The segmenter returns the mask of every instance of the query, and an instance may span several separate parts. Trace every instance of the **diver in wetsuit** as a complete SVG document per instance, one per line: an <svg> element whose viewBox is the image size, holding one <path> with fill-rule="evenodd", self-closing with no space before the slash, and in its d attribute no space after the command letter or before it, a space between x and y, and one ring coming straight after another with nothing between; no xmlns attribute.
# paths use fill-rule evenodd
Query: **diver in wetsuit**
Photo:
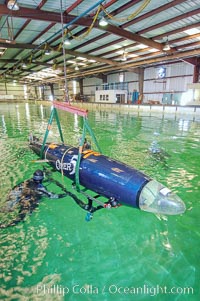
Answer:
<svg viewBox="0 0 200 301"><path fill-rule="evenodd" d="M151 164L155 164L160 163L164 169L167 169L168 167L167 160L170 156L162 147L161 148L159 144L155 139L151 144L148 150L149 150L149 154L151 158Z"/></svg>
<svg viewBox="0 0 200 301"><path fill-rule="evenodd" d="M17 217L9 223L5 225L6 224L0 224L0 228L4 228L15 225L24 220L27 214L31 214L38 206L40 201L43 196L53 199L64 198L68 194L54 194L48 191L42 183L44 179L44 174L42 170L36 170L33 175L33 178L25 181L17 185L9 194L7 200L7 206L0 212L10 212L14 210L19 207L19 209Z"/></svg>

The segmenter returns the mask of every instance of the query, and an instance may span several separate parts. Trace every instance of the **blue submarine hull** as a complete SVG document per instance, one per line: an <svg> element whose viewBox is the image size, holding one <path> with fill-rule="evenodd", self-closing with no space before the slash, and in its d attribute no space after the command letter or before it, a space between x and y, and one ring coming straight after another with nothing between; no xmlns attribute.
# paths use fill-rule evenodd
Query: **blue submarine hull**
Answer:
<svg viewBox="0 0 200 301"><path fill-rule="evenodd" d="M167 188L136 169L116 160L89 149L82 152L79 168L79 181L81 185L90 190L109 199L111 198L115 199L118 203L154 213L169 214L171 215L184 213L185 209L185 206L181 199L173 193ZM43 153L43 158L46 159L48 163L65 176L75 182L75 173L79 149L75 147L62 144L46 144ZM42 146L42 144L38 142L31 142L30 147L36 154L40 155Z"/></svg>

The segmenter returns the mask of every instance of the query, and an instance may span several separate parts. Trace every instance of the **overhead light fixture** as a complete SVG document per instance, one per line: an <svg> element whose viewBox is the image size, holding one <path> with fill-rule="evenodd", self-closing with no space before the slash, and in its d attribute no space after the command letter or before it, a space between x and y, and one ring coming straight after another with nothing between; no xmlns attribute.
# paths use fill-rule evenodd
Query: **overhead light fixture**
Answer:
<svg viewBox="0 0 200 301"><path fill-rule="evenodd" d="M86 66L86 63L80 62L79 61L79 65L82 66Z"/></svg>
<svg viewBox="0 0 200 301"><path fill-rule="evenodd" d="M127 53L124 48L122 55L122 59L120 60L125 61L127 60Z"/></svg>
<svg viewBox="0 0 200 301"><path fill-rule="evenodd" d="M70 45L71 43L71 42L67 37L64 41L64 45Z"/></svg>
<svg viewBox="0 0 200 301"><path fill-rule="evenodd" d="M134 58L134 57L138 57L139 55L133 53L129 53L129 57Z"/></svg>
<svg viewBox="0 0 200 301"><path fill-rule="evenodd" d="M80 56L76 58L79 60L84 61L88 60L85 58Z"/></svg>
<svg viewBox="0 0 200 301"><path fill-rule="evenodd" d="M171 48L168 41L168 37L163 48L164 51L169 51Z"/></svg>
<svg viewBox="0 0 200 301"><path fill-rule="evenodd" d="M19 10L19 6L17 2L17 0L9 0L7 4L7 7L8 9L16 11Z"/></svg>
<svg viewBox="0 0 200 301"><path fill-rule="evenodd" d="M8 48L0 47L0 56L2 56L6 50Z"/></svg>
<svg viewBox="0 0 200 301"><path fill-rule="evenodd" d="M67 62L72 64L76 64L76 61L74 60L68 60Z"/></svg>
<svg viewBox="0 0 200 301"><path fill-rule="evenodd" d="M17 41L6 39L0 38L0 42L10 44L15 44L16 42Z"/></svg>
<svg viewBox="0 0 200 301"><path fill-rule="evenodd" d="M27 67L26 63L22 63L22 68L27 68Z"/></svg>
<svg viewBox="0 0 200 301"><path fill-rule="evenodd" d="M48 49L45 50L45 55L50 55L50 50Z"/></svg>
<svg viewBox="0 0 200 301"><path fill-rule="evenodd" d="M127 57L125 53L124 53L122 57L122 61L126 61L127 59Z"/></svg>
<svg viewBox="0 0 200 301"><path fill-rule="evenodd" d="M107 26L108 24L107 20L103 17L102 17L99 22L99 25L102 26Z"/></svg>
<svg viewBox="0 0 200 301"><path fill-rule="evenodd" d="M163 48L164 51L169 51L171 48L168 42L166 42Z"/></svg>
<svg viewBox="0 0 200 301"><path fill-rule="evenodd" d="M158 49L152 48L148 50L148 51L153 53L158 51Z"/></svg>

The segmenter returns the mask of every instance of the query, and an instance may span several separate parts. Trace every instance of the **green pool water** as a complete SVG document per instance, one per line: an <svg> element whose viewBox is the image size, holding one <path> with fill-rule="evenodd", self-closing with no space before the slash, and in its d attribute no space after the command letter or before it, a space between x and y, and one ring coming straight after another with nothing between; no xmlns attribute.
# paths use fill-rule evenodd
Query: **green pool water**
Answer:
<svg viewBox="0 0 200 301"><path fill-rule="evenodd" d="M200 138L200 121L195 121L182 117L156 115L152 116L146 113L137 114L125 112L110 112L105 111L89 111L89 121L104 154L135 167L168 187L180 196L187 208L185 214L178 216L160 216L123 206L117 209L96 211L91 222L85 222L86 212L80 209L70 197L57 200L43 199L38 208L22 222L15 226L0 230L0 300L60 300L73 301L96 300L100 301L165 300L200 300L199 286L200 272L199 263L200 229L199 225L200 207L200 166L199 162ZM31 132L43 138L52 107L39 104L18 103L12 104L0 103L0 207L4 206L8 192L17 184L31 177L35 169L42 168L44 164L32 162L38 158L28 147L27 138ZM66 143L77 146L81 135L83 123L81 117L58 111ZM162 150L162 155L156 157L148 150L154 140ZM71 190L71 182L55 171L52 176ZM59 135L54 122L48 138L49 141L59 142ZM1 223L13 218L12 213L0 213ZM53 183L49 183L48 190L59 193L59 188Z"/></svg>

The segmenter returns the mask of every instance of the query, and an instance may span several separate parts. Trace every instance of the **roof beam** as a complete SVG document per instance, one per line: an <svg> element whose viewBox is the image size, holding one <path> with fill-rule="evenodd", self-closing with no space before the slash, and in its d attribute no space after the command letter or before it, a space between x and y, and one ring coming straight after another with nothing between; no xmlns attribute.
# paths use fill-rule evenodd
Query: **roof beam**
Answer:
<svg viewBox="0 0 200 301"><path fill-rule="evenodd" d="M160 50L164 49L163 48L163 44L162 44L138 35L139 34L132 33L128 31L123 29L124 28L114 26L110 24L108 24L105 28L105 30L113 34L117 35L126 39L127 39L141 43L153 48ZM101 29L103 29L99 26L98 24L98 28Z"/></svg>
<svg viewBox="0 0 200 301"><path fill-rule="evenodd" d="M200 14L200 8L199 8L197 9L196 9L192 11L182 14L179 16L173 17L175 18L167 19L167 20L162 22L146 28L138 32L138 34L141 34L152 31L158 28L162 25L162 27L171 23L174 23L180 20L188 18L194 15Z"/></svg>
<svg viewBox="0 0 200 301"><path fill-rule="evenodd" d="M184 59L184 61L194 66L200 66L200 58L196 57L191 57L193 58L188 58Z"/></svg>
<svg viewBox="0 0 200 301"><path fill-rule="evenodd" d="M161 39L167 35L168 37L177 33L184 32L186 30L191 29L197 27L199 27L200 26L200 22L196 22L198 23L193 23L189 25L183 27L179 27L179 28L169 31L166 33L161 34L156 36L157 37L153 37L154 40L158 40Z"/></svg>
<svg viewBox="0 0 200 301"><path fill-rule="evenodd" d="M90 55L76 51L71 50L67 49L66 54L69 54L77 57L78 55L87 59L91 59L101 63L112 65L116 65L117 63L112 61L112 60ZM44 50L43 44L42 46L39 46L31 44L15 43L16 44L4 43L0 42L0 47L8 48L23 49L27 49L34 50L37 46L37 50ZM60 50L57 49L57 47L51 47L51 49L58 52L62 52L62 49Z"/></svg>
<svg viewBox="0 0 200 301"><path fill-rule="evenodd" d="M146 13L141 15L142 16L137 17L130 21L125 23L122 27L124 28L130 26L139 22L145 19L155 15L170 8L187 1L188 0L173 0L173 1L163 5L158 8L156 8Z"/></svg>
<svg viewBox="0 0 200 301"><path fill-rule="evenodd" d="M0 63L10 64L11 63L15 64L19 62L19 60L15 59L6 59L0 58ZM33 61L35 62L31 62L31 64L37 65L39 66L52 67L52 64L38 61Z"/></svg>
<svg viewBox="0 0 200 301"><path fill-rule="evenodd" d="M147 67L150 66L157 64L161 62L164 64L165 62L178 60L177 61L190 58L199 54L199 49L196 50L190 51L183 51L183 52L170 55L164 55L157 58L150 58L132 62L125 64L120 64L111 68L109 67L103 67L97 68L94 70L82 71L80 75L80 77L85 76L98 74L104 72L123 70L126 70L130 68L134 68L146 65ZM67 78L73 78L78 76L73 74L68 74Z"/></svg>
<svg viewBox="0 0 200 301"><path fill-rule="evenodd" d="M94 27L95 27L101 30L105 30L110 32L111 34L115 34L124 38L144 44L150 47L155 48L161 50L163 47L163 45L159 43L149 39L142 37L137 34L132 33L123 29L123 28L115 26L110 24L105 27L105 29L99 26L98 22L95 22ZM20 7L20 11L12 11L12 16L14 17L29 18L35 20L41 20L49 22L55 22L60 23L60 14L57 13L40 10L40 12L38 15L38 10L27 8ZM82 17L77 20L74 24L80 25L88 27L91 25L92 19L93 18L88 17L86 18ZM10 10L5 6L7 5L0 5L0 15L10 15ZM74 20L76 17L72 15L64 15L63 18L64 23L68 23Z"/></svg>
<svg viewBox="0 0 200 301"><path fill-rule="evenodd" d="M64 13L64 14L68 14L74 9L81 3L84 1L82 0L78 0L74 1L74 3L68 8L66 10Z"/></svg>

